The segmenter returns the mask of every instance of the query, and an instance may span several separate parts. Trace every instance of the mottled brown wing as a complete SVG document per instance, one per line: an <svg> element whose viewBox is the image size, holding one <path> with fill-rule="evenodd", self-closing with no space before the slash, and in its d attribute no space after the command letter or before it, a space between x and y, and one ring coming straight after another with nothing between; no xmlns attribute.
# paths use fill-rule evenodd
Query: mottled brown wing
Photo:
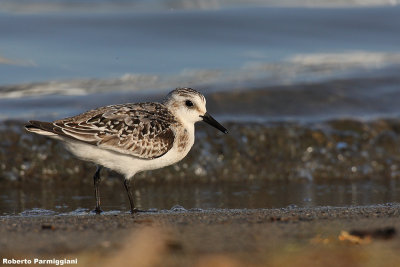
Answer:
<svg viewBox="0 0 400 267"><path fill-rule="evenodd" d="M131 104L115 105L97 109L69 118L52 122L55 128L52 132L71 138L117 152L128 154L141 158L148 159L156 158L162 156L172 148L175 136L172 126L177 123L170 111L164 105L156 103L141 103L137 104Z"/></svg>

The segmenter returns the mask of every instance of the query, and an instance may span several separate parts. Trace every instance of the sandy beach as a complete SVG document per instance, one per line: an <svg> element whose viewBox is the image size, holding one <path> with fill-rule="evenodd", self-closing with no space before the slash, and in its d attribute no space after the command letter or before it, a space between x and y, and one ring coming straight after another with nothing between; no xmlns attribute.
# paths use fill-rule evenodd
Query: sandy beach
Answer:
<svg viewBox="0 0 400 267"><path fill-rule="evenodd" d="M400 244L400 238L397 232L400 221L399 213L400 205L389 204L373 206L340 208L331 207L239 210L214 210L173 212L169 211L153 213L147 212L134 215L126 214L116 214L72 216L37 216L29 217L13 216L0 218L0 251L3 259L78 259L79 266L167 266L334 266L378 266L381 261L385 260L385 266L394 266L400 257L397 252Z"/></svg>

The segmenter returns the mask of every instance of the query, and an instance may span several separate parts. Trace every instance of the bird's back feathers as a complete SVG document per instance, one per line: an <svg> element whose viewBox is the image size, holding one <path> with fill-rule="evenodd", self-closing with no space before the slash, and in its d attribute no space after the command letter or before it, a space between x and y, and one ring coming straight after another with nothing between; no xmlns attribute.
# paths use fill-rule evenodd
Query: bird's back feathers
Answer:
<svg viewBox="0 0 400 267"><path fill-rule="evenodd" d="M136 104L125 104L108 106L89 111L76 116L52 122L31 121L25 127L28 131L48 136L59 136L76 140L103 148L144 159L150 159L160 157L166 153L172 148L175 138L175 133L173 129L179 123L168 109L163 104L155 103L138 103Z"/></svg>

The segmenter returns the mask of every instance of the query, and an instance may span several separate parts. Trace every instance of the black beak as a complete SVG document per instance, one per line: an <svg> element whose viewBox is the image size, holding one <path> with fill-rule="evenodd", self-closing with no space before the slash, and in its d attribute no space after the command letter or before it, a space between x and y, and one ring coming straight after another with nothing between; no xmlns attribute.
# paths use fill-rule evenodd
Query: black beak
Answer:
<svg viewBox="0 0 400 267"><path fill-rule="evenodd" d="M199 116L203 118L203 121L207 123L221 131L226 134L228 133L227 129L225 128L219 123L210 115L206 112L203 116Z"/></svg>

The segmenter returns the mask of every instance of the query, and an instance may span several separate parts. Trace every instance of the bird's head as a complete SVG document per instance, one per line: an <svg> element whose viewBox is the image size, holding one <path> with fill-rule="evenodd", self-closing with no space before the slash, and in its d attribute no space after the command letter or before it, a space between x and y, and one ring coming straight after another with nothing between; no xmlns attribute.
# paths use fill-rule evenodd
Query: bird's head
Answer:
<svg viewBox="0 0 400 267"><path fill-rule="evenodd" d="M165 99L164 104L170 109L172 113L185 123L193 124L199 121L203 121L209 124L218 129L224 133L228 133L228 131L210 115L207 113L206 106L206 100L204 96L196 90L189 88L177 88L169 93Z"/></svg>

